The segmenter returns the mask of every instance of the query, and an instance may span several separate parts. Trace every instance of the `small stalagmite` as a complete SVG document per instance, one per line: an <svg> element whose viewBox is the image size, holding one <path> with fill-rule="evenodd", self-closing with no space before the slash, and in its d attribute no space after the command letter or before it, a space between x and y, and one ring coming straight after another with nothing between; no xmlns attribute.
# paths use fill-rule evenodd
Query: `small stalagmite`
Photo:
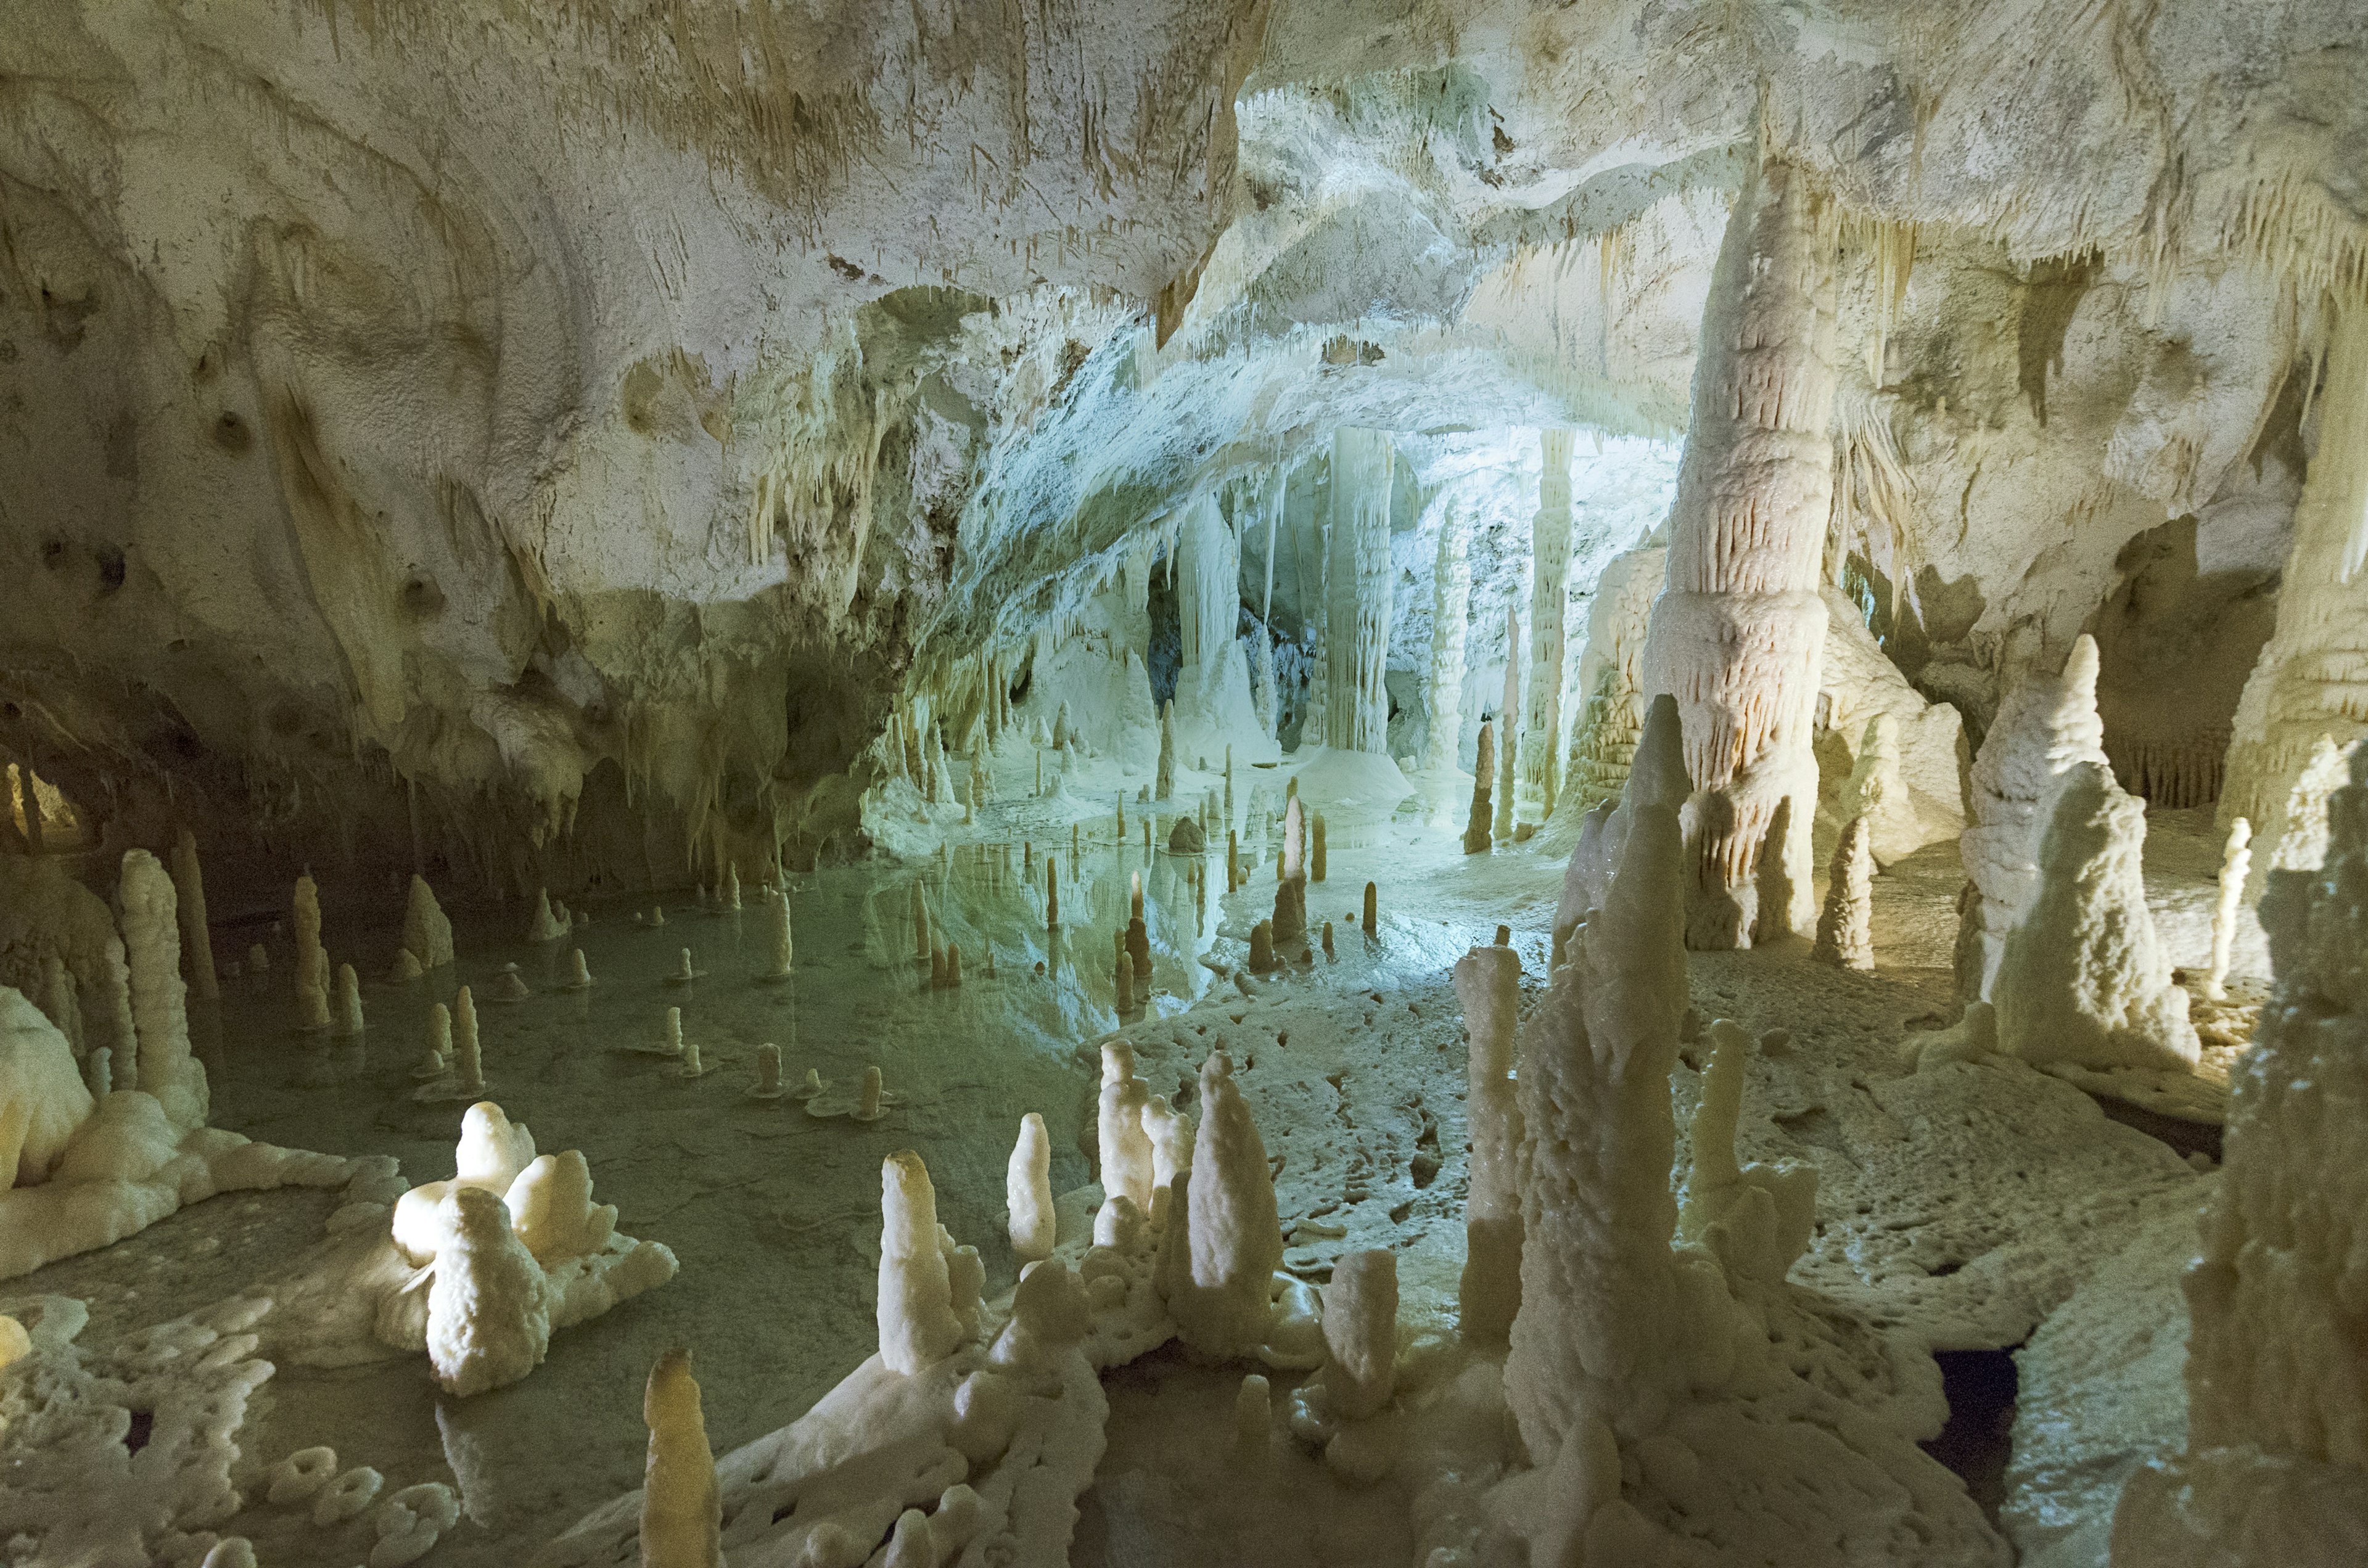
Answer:
<svg viewBox="0 0 2368 1568"><path fill-rule="evenodd" d="M1252 973L1264 974L1275 968L1272 928L1269 921L1259 921L1253 926L1249 940L1248 966Z"/></svg>
<svg viewBox="0 0 2368 1568"><path fill-rule="evenodd" d="M451 1009L440 1002L433 1005L429 1015L427 1040L423 1056L414 1070L413 1076L422 1078L433 1078L442 1076L453 1053L453 1028Z"/></svg>
<svg viewBox="0 0 2368 1568"><path fill-rule="evenodd" d="M736 863L727 864L723 887L723 907L728 912L740 912L743 907L741 884L736 870Z"/></svg>
<svg viewBox="0 0 2368 1568"><path fill-rule="evenodd" d="M452 1037L459 1087L472 1095L481 1092L484 1086L478 1023L471 988L464 984L457 989L452 1013Z"/></svg>
<svg viewBox="0 0 2368 1568"><path fill-rule="evenodd" d="M855 1119L867 1122L879 1119L885 1115L883 1078L881 1069L875 1064L866 1065L860 1084L858 1107L853 1115Z"/></svg>
<svg viewBox="0 0 2368 1568"><path fill-rule="evenodd" d="M291 900L292 924L296 936L297 956L294 986L300 1028L310 1031L328 1028L331 1022L329 1004L330 975L327 956L321 943L322 918L317 887L308 871L298 879Z"/></svg>
<svg viewBox="0 0 2368 1568"><path fill-rule="evenodd" d="M1271 1444L1271 1400L1269 1381L1266 1376L1253 1373L1244 1376L1238 1389L1235 1404L1235 1445L1236 1456L1245 1460L1262 1460L1269 1455Z"/></svg>
<svg viewBox="0 0 2368 1568"><path fill-rule="evenodd" d="M441 969L452 960L452 926L426 878L414 876L410 892L403 905L403 949L419 960L422 969Z"/></svg>
<svg viewBox="0 0 2368 1568"><path fill-rule="evenodd" d="M1394 1393L1398 1287L1395 1255L1388 1250L1368 1249L1340 1255L1323 1298L1322 1330L1328 1358L1323 1376L1331 1408L1341 1417L1353 1420L1371 1415L1386 1404Z"/></svg>
<svg viewBox="0 0 2368 1568"><path fill-rule="evenodd" d="M962 983L962 950L958 943L949 943L946 949L946 985L950 988L959 988Z"/></svg>
<svg viewBox="0 0 2368 1568"><path fill-rule="evenodd" d="M332 1035L340 1038L354 1038L364 1034L366 1028L358 976L350 962L337 966L335 984Z"/></svg>
<svg viewBox="0 0 2368 1568"><path fill-rule="evenodd" d="M1361 917L1361 927L1364 935L1370 938L1378 935L1378 901L1377 883L1369 881L1364 887Z"/></svg>
<svg viewBox="0 0 2368 1568"><path fill-rule="evenodd" d="M1333 921L1326 919L1321 927L1321 946L1327 959L1337 958Z"/></svg>
<svg viewBox="0 0 2368 1568"><path fill-rule="evenodd" d="M712 1452L704 1426L700 1386L691 1374L689 1351L679 1348L666 1351L652 1369L645 1392L643 1415L649 1434L639 1529L642 1568L721 1568L722 1497Z"/></svg>
<svg viewBox="0 0 2368 1568"><path fill-rule="evenodd" d="M1159 748L1156 770L1155 797L1162 801L1170 799L1174 792L1175 772L1175 749L1173 722L1173 699L1162 705L1160 719Z"/></svg>
<svg viewBox="0 0 2368 1568"><path fill-rule="evenodd" d="M880 1358L888 1369L909 1377L952 1353L964 1337L955 1309L944 1233L939 1222L933 1185L919 1154L907 1149L888 1155L882 1165L882 1226L876 1313Z"/></svg>
<svg viewBox="0 0 2368 1568"><path fill-rule="evenodd" d="M1272 937L1277 948L1295 950L1304 944L1306 926L1305 893L1307 883L1305 858L1304 814L1295 795L1287 805L1284 822L1281 852L1278 859L1278 885L1272 918Z"/></svg>
<svg viewBox="0 0 2368 1568"><path fill-rule="evenodd" d="M665 1013L661 1050L666 1054L680 1057L684 1049L684 1036L681 1009L677 1006L669 1006Z"/></svg>
<svg viewBox="0 0 2368 1568"><path fill-rule="evenodd" d="M1007 1207L1008 1237L1014 1255L1022 1264L1050 1256L1055 1239L1053 1198L1050 1181L1050 1141L1042 1114L1030 1111L1023 1117L1007 1170Z"/></svg>
<svg viewBox="0 0 2368 1568"><path fill-rule="evenodd" d="M2225 844L2212 929L2211 960L2203 992L2208 1000L2222 1001L2227 997L2226 980L2231 965L2234 942L2251 863L2251 824L2241 815L2234 820Z"/></svg>
<svg viewBox="0 0 2368 1568"><path fill-rule="evenodd" d="M583 949L578 948L571 950L569 979L564 983L566 989L587 989L594 983Z"/></svg>
<svg viewBox="0 0 2368 1568"><path fill-rule="evenodd" d="M1271 1175L1263 1142L1233 1077L1231 1057L1222 1051L1212 1052L1201 1070L1201 1116L1186 1193L1183 1246L1188 1256L1168 1303L1187 1346L1213 1356L1251 1354L1264 1341L1270 1317L1269 1294L1273 1274L1281 1266L1282 1245Z"/></svg>
<svg viewBox="0 0 2368 1568"><path fill-rule="evenodd" d="M559 940L567 934L567 926L554 913L547 888L539 888L534 913L525 939L531 944L541 944Z"/></svg>
<svg viewBox="0 0 2368 1568"><path fill-rule="evenodd" d="M1316 882L1326 881L1327 865L1326 822L1322 812L1314 813L1311 824L1310 857L1310 881Z"/></svg>
<svg viewBox="0 0 2368 1568"><path fill-rule="evenodd" d="M217 1000L220 993L208 923L206 897L196 840L189 831L184 828L177 836L171 858L171 876L175 884L184 957L188 970L190 990L199 1000Z"/></svg>
<svg viewBox="0 0 2368 1568"><path fill-rule="evenodd" d="M1056 858L1049 854L1045 859L1045 917L1048 929L1057 929L1059 926L1058 878Z"/></svg>
<svg viewBox="0 0 2368 1568"><path fill-rule="evenodd" d="M931 921L922 884L916 880L910 888L911 917L914 934L914 951L916 960L928 960L935 951Z"/></svg>
<svg viewBox="0 0 2368 1568"><path fill-rule="evenodd" d="M437 1247L428 1294L426 1337L434 1379L447 1393L463 1397L520 1381L543 1361L549 1345L551 1294L544 1273L513 1229L502 1198L481 1186L455 1185L442 1196L439 1221L446 1239Z"/></svg>
<svg viewBox="0 0 2368 1568"><path fill-rule="evenodd" d="M1465 854L1486 853L1492 846L1490 824L1495 771L1495 750L1493 721L1484 720L1478 732L1474 776L1474 785L1468 822L1463 842Z"/></svg>
<svg viewBox="0 0 2368 1568"><path fill-rule="evenodd" d="M1874 968L1871 937L1871 904L1873 870L1871 818L1863 814L1851 818L1838 841L1830 861L1828 892L1819 921L1812 956L1819 961L1854 970L1871 971Z"/></svg>
<svg viewBox="0 0 2368 1568"><path fill-rule="evenodd" d="M779 1098L783 1092L780 1047L775 1042L765 1042L759 1046L757 1053L758 1081L754 1092L759 1098Z"/></svg>
<svg viewBox="0 0 2368 1568"><path fill-rule="evenodd" d="M1142 1119L1149 1100L1147 1085L1134 1074L1133 1051L1122 1041L1111 1040L1101 1047L1102 1074L1098 1108L1098 1156L1106 1199L1125 1197L1146 1215L1154 1209L1151 1195L1155 1172L1154 1149Z"/></svg>

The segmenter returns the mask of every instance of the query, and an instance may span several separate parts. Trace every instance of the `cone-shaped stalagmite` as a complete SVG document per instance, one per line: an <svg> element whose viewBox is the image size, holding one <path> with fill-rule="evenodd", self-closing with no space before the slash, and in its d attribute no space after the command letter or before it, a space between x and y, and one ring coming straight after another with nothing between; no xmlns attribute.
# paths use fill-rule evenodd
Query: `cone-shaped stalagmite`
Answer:
<svg viewBox="0 0 2368 1568"><path fill-rule="evenodd" d="M1204 1062L1201 1075L1201 1117L1187 1189L1187 1268L1168 1303L1187 1346L1223 1358L1253 1352L1268 1333L1270 1278L1281 1263L1282 1245L1273 1187L1263 1142L1235 1083L1231 1060L1224 1051L1215 1051Z"/></svg>
<svg viewBox="0 0 2368 1568"><path fill-rule="evenodd" d="M1839 840L1830 861L1828 889L1812 955L1818 960L1855 970L1870 971L1874 967L1871 943L1872 832L1871 818L1861 815L1850 819Z"/></svg>
<svg viewBox="0 0 2368 1568"><path fill-rule="evenodd" d="M882 1165L882 1228L876 1315L881 1359L893 1371L911 1375L949 1355L964 1337L955 1308L932 1182L917 1153L903 1151L889 1155Z"/></svg>
<svg viewBox="0 0 2368 1568"><path fill-rule="evenodd" d="M1507 662L1501 704L1497 713L1498 782L1494 798L1493 836L1500 841L1512 838L1516 824L1516 801L1520 771L1520 721L1523 647L1518 613L1508 608L1507 621Z"/></svg>
<svg viewBox="0 0 2368 1568"><path fill-rule="evenodd" d="M290 906L297 952L294 984L299 1027L306 1030L325 1029L330 1025L329 991L331 978L327 957L320 939L322 918L316 884L308 872L297 879Z"/></svg>
<svg viewBox="0 0 2368 1568"><path fill-rule="evenodd" d="M1486 853L1491 846L1492 793L1495 777L1494 722L1484 720L1478 732L1474 776L1474 785L1468 822L1463 842L1466 854Z"/></svg>
<svg viewBox="0 0 2368 1568"><path fill-rule="evenodd" d="M1701 797L1687 813L1690 945L1729 949L1804 929L1814 916L1809 843L1819 780L1811 744L1827 618L1818 586L1832 486L1831 418L1834 395L1834 273L1829 229L1809 176L1778 159L1755 165L1730 214L1704 316L1691 426L1670 517L1665 587L1653 608L1644 665L1648 692L1674 694L1683 712L1687 763ZM1787 907L1761 908L1759 869L1780 802L1791 799L1790 829L1773 849L1786 869Z"/></svg>
<svg viewBox="0 0 2368 1568"><path fill-rule="evenodd" d="M1029 1111L1024 1118L1007 1169L1007 1206L1009 1240L1015 1257L1024 1263L1050 1256L1054 1240L1054 1210L1050 1181L1050 1142L1042 1114Z"/></svg>
<svg viewBox="0 0 2368 1568"><path fill-rule="evenodd" d="M219 998L219 986L209 932L205 892L195 836L185 828L177 836L172 858L172 877L176 887L184 959L188 966L189 989L200 1001Z"/></svg>
<svg viewBox="0 0 2368 1568"><path fill-rule="evenodd" d="M643 1415L649 1433L639 1533L642 1568L721 1568L722 1499L712 1449L704 1426L700 1386L691 1374L689 1351L677 1348L663 1353L652 1369L645 1391Z"/></svg>

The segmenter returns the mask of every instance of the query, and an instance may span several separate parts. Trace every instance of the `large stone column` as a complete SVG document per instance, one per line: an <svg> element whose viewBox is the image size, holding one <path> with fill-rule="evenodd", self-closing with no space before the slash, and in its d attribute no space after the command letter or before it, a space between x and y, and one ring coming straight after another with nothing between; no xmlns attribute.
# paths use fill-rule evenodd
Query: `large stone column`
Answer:
<svg viewBox="0 0 2368 1568"><path fill-rule="evenodd" d="M1395 449L1386 432L1345 426L1335 431L1332 470L1332 523L1327 572L1326 744L1337 749L1386 754L1388 705L1383 675L1392 608L1390 509Z"/></svg>
<svg viewBox="0 0 2368 1568"><path fill-rule="evenodd" d="M1434 571L1434 597L1430 654L1429 740L1422 767L1430 773L1452 773L1458 762L1461 718L1460 700L1464 674L1470 579L1466 520L1451 512L1442 520Z"/></svg>
<svg viewBox="0 0 2368 1568"><path fill-rule="evenodd" d="M1736 201L1712 283L1693 387L1692 419L1671 517L1666 586L1654 609L1645 661L1646 695L1673 694L1681 711L1687 764L1697 789L1684 813L1690 873L1688 943L1696 948L1735 948L1810 927L1815 918L1810 837L1818 779L1810 741L1827 619L1818 585L1831 483L1830 418L1835 388L1832 256L1818 236L1815 197L1800 171L1772 159L1757 167ZM1781 907L1761 907L1762 856L1773 856L1792 891Z"/></svg>
<svg viewBox="0 0 2368 1568"><path fill-rule="evenodd" d="M2368 733L2368 307L2340 307L2326 360L2317 442L2295 511L2293 541L2279 591L2275 628L2239 698L2218 808L2223 832L2240 815L2252 822L2262 847L2248 892L2257 892L2287 837L2288 799L2323 735L2341 746Z"/></svg>
<svg viewBox="0 0 2368 1568"><path fill-rule="evenodd" d="M1560 731L1565 644L1565 620L1572 546L1571 477L1573 431L1549 428L1543 432L1543 465L1539 506L1533 521L1529 679L1523 700L1516 809L1519 821L1542 824L1553 812L1559 790L1562 746Z"/></svg>

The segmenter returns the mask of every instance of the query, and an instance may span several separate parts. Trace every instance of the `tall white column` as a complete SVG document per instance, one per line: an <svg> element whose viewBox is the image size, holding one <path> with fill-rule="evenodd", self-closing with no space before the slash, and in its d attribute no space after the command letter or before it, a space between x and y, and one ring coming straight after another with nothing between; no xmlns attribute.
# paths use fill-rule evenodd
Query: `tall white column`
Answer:
<svg viewBox="0 0 2368 1568"><path fill-rule="evenodd" d="M1466 520L1450 512L1442 522L1435 566L1429 696L1430 708L1429 742L1423 766L1428 771L1452 771L1458 760L1461 719L1460 701L1463 679L1471 575Z"/></svg>
<svg viewBox="0 0 2368 1568"><path fill-rule="evenodd" d="M1327 660L1326 744L1338 749L1386 754L1388 701L1383 681L1391 615L1390 506L1395 450L1385 431L1343 426L1334 436L1326 620Z"/></svg>
<svg viewBox="0 0 2368 1568"><path fill-rule="evenodd" d="M1695 379L1691 423L1672 512L1665 590L1654 608L1645 663L1648 694L1671 693L1681 710L1688 768L1697 789L1684 813L1691 877L1687 941L1697 949L1735 948L1810 927L1815 918L1810 830L1816 815L1816 766L1810 746L1827 618L1817 586L1831 494L1834 324L1832 261L1804 174L1772 159L1755 168L1734 207L1710 290ZM1759 906L1762 854L1778 855L1793 892L1781 908ZM1780 842L1770 842L1781 809L1785 824Z"/></svg>
<svg viewBox="0 0 2368 1568"><path fill-rule="evenodd" d="M1571 477L1573 431L1549 428L1543 432L1543 466L1538 509L1533 522L1530 673L1521 718L1517 810L1519 820L1541 824L1552 814L1559 792L1562 754L1561 718L1565 638L1565 621L1572 544Z"/></svg>

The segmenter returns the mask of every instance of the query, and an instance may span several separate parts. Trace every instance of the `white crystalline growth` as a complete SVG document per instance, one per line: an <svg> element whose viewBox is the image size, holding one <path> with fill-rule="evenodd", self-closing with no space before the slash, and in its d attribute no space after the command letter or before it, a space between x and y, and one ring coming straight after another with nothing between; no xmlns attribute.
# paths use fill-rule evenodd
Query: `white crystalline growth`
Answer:
<svg viewBox="0 0 2368 1568"><path fill-rule="evenodd" d="M1628 774L1618 797L1599 801L1582 819L1578 843L1567 865L1554 916L1553 950L1559 957L1575 928L1608 898L1613 877L1624 857L1633 822L1647 808L1681 811L1693 788L1686 768L1679 711L1675 699L1665 693L1649 703Z"/></svg>
<svg viewBox="0 0 2368 1568"><path fill-rule="evenodd" d="M2094 640L2085 634L2077 640L2060 677L2029 679L2003 699L1973 765L1974 820L1960 837L1960 856L1980 898L1965 910L1966 931L1960 940L1960 994L1995 1002L1994 987L2009 932L2021 924L2039 892L2039 849L2046 820L2044 812L2058 777L2078 764L2109 767L2095 697L2099 658Z"/></svg>
<svg viewBox="0 0 2368 1568"><path fill-rule="evenodd" d="M510 1215L499 1198L483 1187L461 1185L447 1191L439 1205L444 1241L437 1252L427 1297L427 1347L437 1383L449 1394L466 1396L520 1381L545 1359L552 1328L549 1287L543 1271L512 1229Z"/></svg>
<svg viewBox="0 0 2368 1568"><path fill-rule="evenodd" d="M1212 1051L1201 1067L1200 1092L1201 1110L1186 1190L1189 1268L1167 1301L1185 1343L1211 1355L1230 1356L1252 1353L1267 1336L1271 1278L1282 1260L1282 1242L1272 1180L1262 1140L1234 1078L1230 1056Z"/></svg>
<svg viewBox="0 0 2368 1568"><path fill-rule="evenodd" d="M1102 1047L1102 1078L1098 1108L1098 1147L1102 1184L1107 1199L1127 1198L1144 1214L1151 1213L1154 1170L1152 1145L1143 1121L1149 1098L1147 1086L1134 1074L1132 1050L1122 1041L1110 1041Z"/></svg>
<svg viewBox="0 0 2368 1568"><path fill-rule="evenodd" d="M2329 852L2320 870L2272 872L2260 914L2270 934L2276 990L2249 1050L2234 1073L2223 1176L2203 1215L2202 1256L2184 1281L2191 1320L2187 1452L2136 1475L2123 1494L2112 1530L2115 1568L2328 1568L2360 1562L2368 1545L2368 1343L2359 1327L2368 1292L2368 747L2353 756L2351 784L2331 801Z"/></svg>
<svg viewBox="0 0 2368 1568"><path fill-rule="evenodd" d="M2000 1051L2035 1063L2064 1062L2092 1069L2192 1067L2201 1055L2201 1042L2188 1016L2187 994L2173 983L2146 903L2142 861L2146 832L2144 804L2120 789L2106 765L2088 761L2059 774L2046 806L2046 828L2039 848L2042 883L2022 921L2008 935L1993 989Z"/></svg>
<svg viewBox="0 0 2368 1568"><path fill-rule="evenodd" d="M937 1218L934 1187L919 1156L910 1150L889 1154L882 1165L882 1231L876 1314L882 1363L892 1371L912 1376L950 1356L966 1336L955 1306L956 1293L948 1256L954 1250Z"/></svg>
<svg viewBox="0 0 2368 1568"><path fill-rule="evenodd" d="M1007 1169L1007 1210L1008 1239L1015 1256L1024 1264L1051 1256L1055 1239L1055 1220L1050 1179L1050 1142L1042 1114L1030 1111L1024 1116Z"/></svg>
<svg viewBox="0 0 2368 1568"><path fill-rule="evenodd" d="M0 1196L14 1187L33 1186L46 1179L71 1138L91 1116L93 1104L64 1037L19 991L0 985Z"/></svg>
<svg viewBox="0 0 2368 1568"><path fill-rule="evenodd" d="M1520 959L1509 947L1474 947L1455 965L1454 983L1470 1038L1466 1112L1471 1145L1465 1215L1466 1257L1460 1280L1459 1301L1462 1334L1474 1343L1503 1346L1520 1304L1522 1226L1518 1164L1522 1137L1516 1087L1511 1074L1518 1021Z"/></svg>
<svg viewBox="0 0 2368 1568"><path fill-rule="evenodd" d="M402 938L403 949L412 953L423 969L431 970L454 962L452 927L425 878L415 874L410 881Z"/></svg>

